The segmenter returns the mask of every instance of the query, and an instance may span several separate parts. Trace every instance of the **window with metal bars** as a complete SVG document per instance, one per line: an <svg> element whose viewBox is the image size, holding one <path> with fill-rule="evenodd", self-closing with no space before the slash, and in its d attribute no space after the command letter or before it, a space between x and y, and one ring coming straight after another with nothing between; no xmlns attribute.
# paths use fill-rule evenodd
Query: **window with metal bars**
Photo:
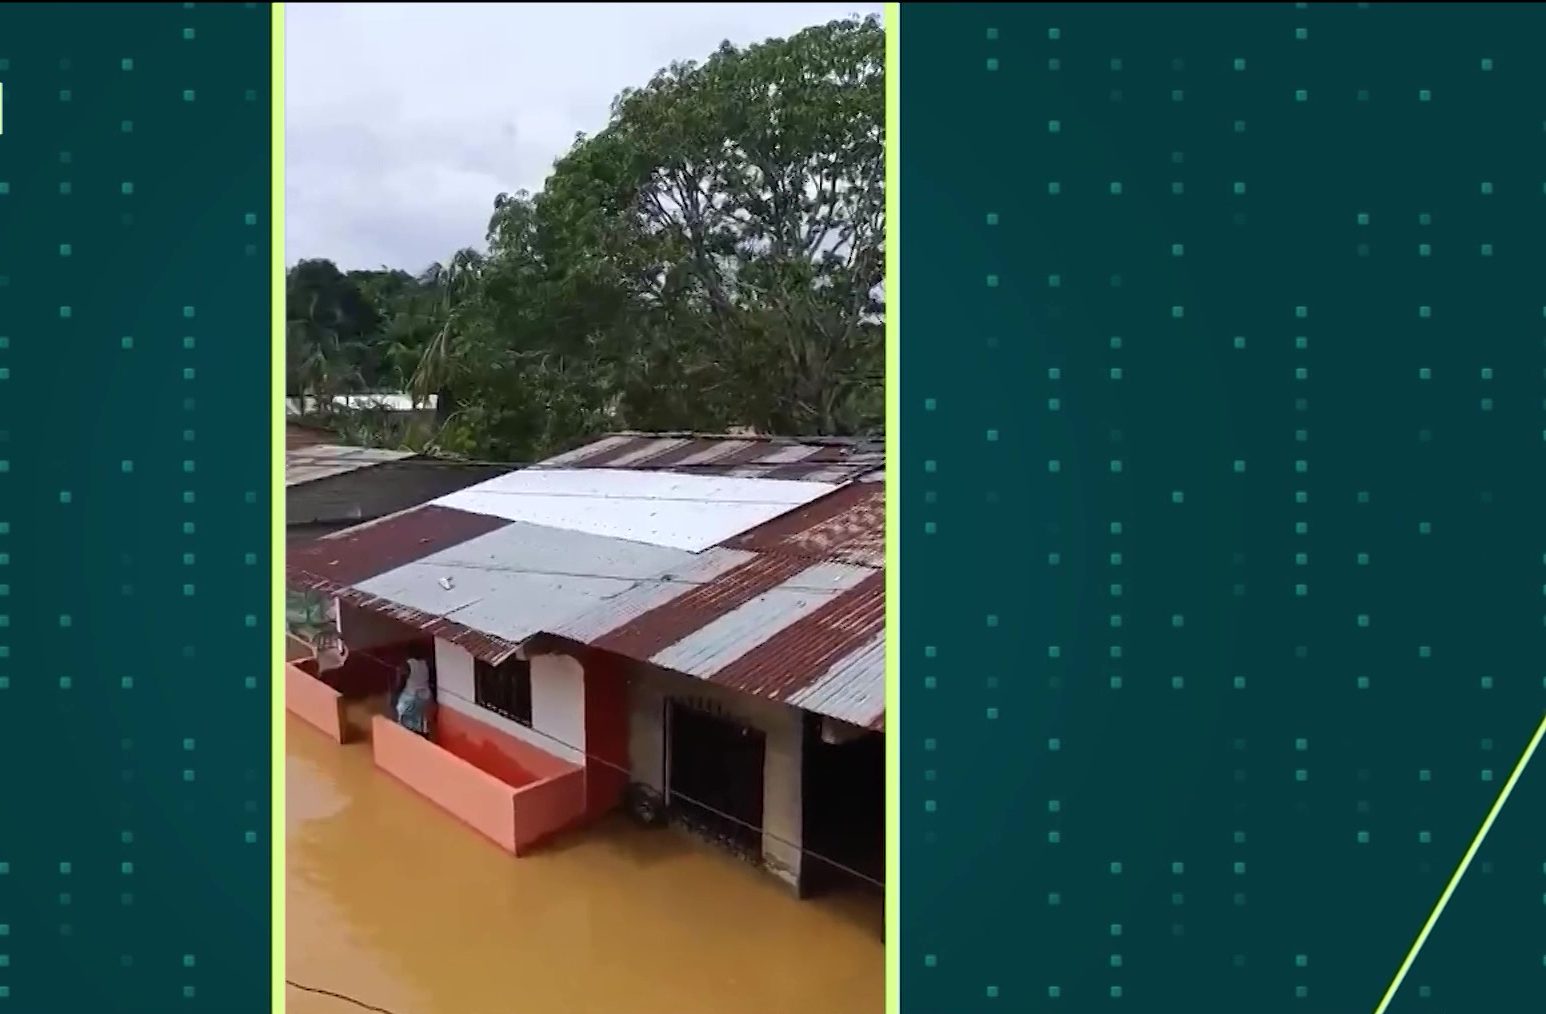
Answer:
<svg viewBox="0 0 1546 1014"><path fill-rule="evenodd" d="M529 662L511 658L496 667L480 660L475 662L474 680L475 704L527 727L532 725L532 697L530 667Z"/></svg>

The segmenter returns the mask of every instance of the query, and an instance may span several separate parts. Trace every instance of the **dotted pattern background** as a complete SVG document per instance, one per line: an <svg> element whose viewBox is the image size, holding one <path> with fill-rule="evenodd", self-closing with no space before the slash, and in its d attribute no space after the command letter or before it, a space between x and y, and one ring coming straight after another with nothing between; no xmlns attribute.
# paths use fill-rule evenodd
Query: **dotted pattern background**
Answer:
<svg viewBox="0 0 1546 1014"><path fill-rule="evenodd" d="M902 678L904 687L902 1009L909 1014L998 1010L1178 1014L1372 1012L1546 708L1546 189L1546 14L1536 5L1110 5L903 6L904 374ZM1546 766L1527 772L1394 1003L1395 1013L1546 1010Z"/></svg>
<svg viewBox="0 0 1546 1014"><path fill-rule="evenodd" d="M270 1010L270 569L269 222L270 12L256 4L0 5L0 78L5 90L0 141L0 721L0 1011L51 1014L183 1010L234 1013Z"/></svg>

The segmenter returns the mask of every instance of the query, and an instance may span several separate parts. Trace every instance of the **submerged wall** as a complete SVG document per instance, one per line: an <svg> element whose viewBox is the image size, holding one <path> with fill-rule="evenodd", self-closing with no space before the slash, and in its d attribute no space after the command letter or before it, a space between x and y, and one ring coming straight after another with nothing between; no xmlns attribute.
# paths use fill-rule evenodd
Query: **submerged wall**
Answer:
<svg viewBox="0 0 1546 1014"><path fill-rule="evenodd" d="M287 710L338 743L346 742L349 738L343 698L335 689L293 664L285 665L285 696Z"/></svg>
<svg viewBox="0 0 1546 1014"><path fill-rule="evenodd" d="M372 728L372 749L376 765L517 857L577 822L583 814L585 797L583 769L560 763L558 772L515 786L384 717L376 717Z"/></svg>

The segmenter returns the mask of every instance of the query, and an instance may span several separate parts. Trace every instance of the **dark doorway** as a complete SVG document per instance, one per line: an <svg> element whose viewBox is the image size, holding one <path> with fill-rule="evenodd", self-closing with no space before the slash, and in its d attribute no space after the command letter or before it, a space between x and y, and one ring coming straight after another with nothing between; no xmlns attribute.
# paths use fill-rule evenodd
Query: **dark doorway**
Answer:
<svg viewBox="0 0 1546 1014"><path fill-rule="evenodd" d="M668 809L678 820L752 858L761 856L764 795L765 736L762 732L703 707L673 701L667 704L668 751Z"/></svg>
<svg viewBox="0 0 1546 1014"><path fill-rule="evenodd" d="M802 793L804 854L801 864L801 894L809 896L850 889L881 893L885 875L885 740L881 733L862 732L834 744L823 740L823 719L807 714L804 735Z"/></svg>

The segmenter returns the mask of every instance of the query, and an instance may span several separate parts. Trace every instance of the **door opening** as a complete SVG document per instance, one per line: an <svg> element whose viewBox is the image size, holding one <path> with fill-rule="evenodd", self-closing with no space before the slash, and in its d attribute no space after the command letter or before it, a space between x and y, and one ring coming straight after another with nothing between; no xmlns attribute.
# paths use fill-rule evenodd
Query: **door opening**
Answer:
<svg viewBox="0 0 1546 1014"><path fill-rule="evenodd" d="M885 743L883 733L868 732L836 744L822 739L822 717L812 714L806 716L803 751L802 802L804 854L801 865L801 895L809 896L851 889L882 893L885 876Z"/></svg>
<svg viewBox="0 0 1546 1014"><path fill-rule="evenodd" d="M667 806L672 815L694 829L749 857L761 857L764 796L765 733L725 716L673 700L667 705L668 751Z"/></svg>

